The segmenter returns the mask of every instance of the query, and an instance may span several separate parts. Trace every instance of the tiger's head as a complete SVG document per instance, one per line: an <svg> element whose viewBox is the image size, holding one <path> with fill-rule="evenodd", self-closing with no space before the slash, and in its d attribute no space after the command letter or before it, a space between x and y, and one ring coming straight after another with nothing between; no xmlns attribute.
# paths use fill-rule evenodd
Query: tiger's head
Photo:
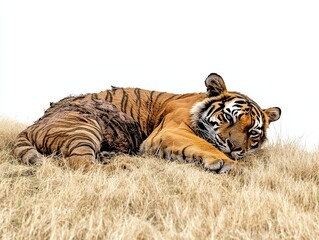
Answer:
<svg viewBox="0 0 319 240"><path fill-rule="evenodd" d="M276 107L265 109L261 109L258 104L245 95L237 92L227 91L224 81L218 74L212 73L206 78L205 83L207 90L207 97L202 101L194 105L191 110L192 121L192 125L197 134L202 138L206 140L233 159L239 159L245 157L246 155L259 149L261 145L266 139L266 131L270 123L279 119L281 114L281 109Z"/></svg>

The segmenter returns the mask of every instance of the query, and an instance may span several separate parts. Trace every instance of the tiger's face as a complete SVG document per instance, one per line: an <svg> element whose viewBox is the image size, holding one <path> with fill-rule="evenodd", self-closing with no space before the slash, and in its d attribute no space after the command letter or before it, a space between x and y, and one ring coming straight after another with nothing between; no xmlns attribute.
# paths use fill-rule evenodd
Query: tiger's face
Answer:
<svg viewBox="0 0 319 240"><path fill-rule="evenodd" d="M209 142L221 151L228 155L231 159L239 159L245 157L246 155L259 149L266 138L266 131L270 123L279 119L281 114L280 108L276 107L263 110L252 100L243 94L236 92L228 92L222 78L216 74L210 74L205 81L207 89L207 98L193 106L191 111L193 127L198 135Z"/></svg>

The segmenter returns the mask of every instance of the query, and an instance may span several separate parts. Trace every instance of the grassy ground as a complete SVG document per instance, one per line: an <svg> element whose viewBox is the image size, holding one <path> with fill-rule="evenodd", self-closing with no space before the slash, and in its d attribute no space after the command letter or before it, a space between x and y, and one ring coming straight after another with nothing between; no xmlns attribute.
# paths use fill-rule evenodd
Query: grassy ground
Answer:
<svg viewBox="0 0 319 240"><path fill-rule="evenodd" d="M25 126L3 118L0 122L0 239L7 239L317 239L319 235L319 150L309 153L292 143L279 143L268 146L256 156L252 156L248 159L250 167L245 174L237 176L212 174L195 165L167 161L160 159L122 156L115 158L111 164L117 164L124 161L132 164L132 170L119 169L108 174L97 170L86 173L58 167L55 159L46 158L42 166L23 166L12 154L12 143L15 137Z"/></svg>

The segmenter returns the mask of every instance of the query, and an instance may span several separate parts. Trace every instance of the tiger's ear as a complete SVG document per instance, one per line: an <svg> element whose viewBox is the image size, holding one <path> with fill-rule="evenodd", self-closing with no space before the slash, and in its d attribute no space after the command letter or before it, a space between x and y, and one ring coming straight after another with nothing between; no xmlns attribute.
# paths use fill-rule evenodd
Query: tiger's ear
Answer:
<svg viewBox="0 0 319 240"><path fill-rule="evenodd" d="M226 86L222 77L219 75L215 73L210 73L212 74L209 74L205 81L205 84L207 88L207 96L210 97L214 97L219 95L227 91Z"/></svg>
<svg viewBox="0 0 319 240"><path fill-rule="evenodd" d="M263 110L266 115L267 115L269 119L269 123L276 121L280 118L281 114L281 109L278 107L275 107L266 109Z"/></svg>

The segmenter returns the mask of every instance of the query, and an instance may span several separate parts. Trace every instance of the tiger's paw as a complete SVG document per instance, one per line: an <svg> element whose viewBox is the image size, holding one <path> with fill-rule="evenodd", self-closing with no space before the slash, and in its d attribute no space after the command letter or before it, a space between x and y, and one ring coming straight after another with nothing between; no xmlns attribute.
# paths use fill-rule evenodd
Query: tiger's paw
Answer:
<svg viewBox="0 0 319 240"><path fill-rule="evenodd" d="M231 160L220 159L210 162L204 162L204 168L215 173L221 174L226 173L234 174L234 175L238 174L242 174L245 170L245 168L244 164Z"/></svg>

